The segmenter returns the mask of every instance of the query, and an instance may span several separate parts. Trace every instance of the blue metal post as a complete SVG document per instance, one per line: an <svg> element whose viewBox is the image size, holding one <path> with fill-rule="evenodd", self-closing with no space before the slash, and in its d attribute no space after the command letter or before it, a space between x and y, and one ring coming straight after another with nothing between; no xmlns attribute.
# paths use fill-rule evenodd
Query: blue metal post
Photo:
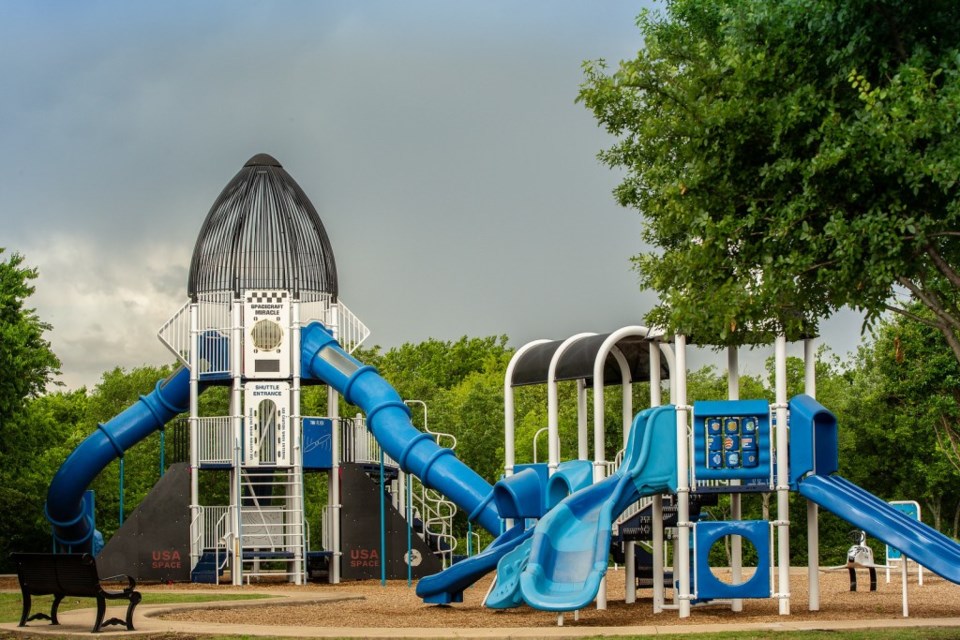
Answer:
<svg viewBox="0 0 960 640"><path fill-rule="evenodd" d="M472 523L468 520L467 527L467 535L466 554L468 558L472 555Z"/></svg>

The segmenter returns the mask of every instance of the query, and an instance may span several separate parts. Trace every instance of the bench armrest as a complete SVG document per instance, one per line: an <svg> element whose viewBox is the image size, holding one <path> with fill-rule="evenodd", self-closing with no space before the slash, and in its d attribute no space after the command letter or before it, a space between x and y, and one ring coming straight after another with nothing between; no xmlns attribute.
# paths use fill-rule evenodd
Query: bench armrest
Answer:
<svg viewBox="0 0 960 640"><path fill-rule="evenodd" d="M100 583L113 581L118 582L124 580L128 581L128 586L123 589L123 593L127 593L135 590L136 586L136 582L134 578L125 574L118 574L118 575L100 578Z"/></svg>

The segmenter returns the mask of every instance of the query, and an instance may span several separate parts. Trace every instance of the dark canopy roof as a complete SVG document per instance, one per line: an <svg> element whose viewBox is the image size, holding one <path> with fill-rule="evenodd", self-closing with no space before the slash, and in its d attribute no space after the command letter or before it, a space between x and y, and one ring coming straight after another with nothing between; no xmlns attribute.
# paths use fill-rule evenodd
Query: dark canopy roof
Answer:
<svg viewBox="0 0 960 640"><path fill-rule="evenodd" d="M557 365L556 376L557 381L584 379L592 385L595 359L603 343L611 334L608 333L581 338L568 346ZM511 386L520 386L546 383L551 360L563 341L559 340L545 343L532 347L519 358L515 365L511 382ZM648 381L650 377L650 361L648 347L650 340L640 336L626 336L615 344L627 360L633 381ZM619 365L611 353L606 359L604 367L604 385L622 384ZM669 373L665 360L661 359L660 373L663 380L668 379Z"/></svg>
<svg viewBox="0 0 960 640"><path fill-rule="evenodd" d="M287 289L298 295L302 292L329 293L336 299L338 292L337 272L331 245L318 213L301 188L274 158L267 154L258 154L250 159L222 191L210 210L199 234L195 247L188 280L188 294L194 299L201 293L231 291L238 295L243 289Z"/></svg>

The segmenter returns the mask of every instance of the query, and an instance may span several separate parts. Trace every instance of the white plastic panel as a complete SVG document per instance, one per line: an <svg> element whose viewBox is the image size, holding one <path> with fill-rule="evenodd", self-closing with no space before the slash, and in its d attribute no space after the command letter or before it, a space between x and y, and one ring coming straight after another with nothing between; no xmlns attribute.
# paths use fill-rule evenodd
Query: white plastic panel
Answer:
<svg viewBox="0 0 960 640"><path fill-rule="evenodd" d="M290 295L285 291L248 290L244 292L244 376L249 379L286 379L291 375L290 333Z"/></svg>

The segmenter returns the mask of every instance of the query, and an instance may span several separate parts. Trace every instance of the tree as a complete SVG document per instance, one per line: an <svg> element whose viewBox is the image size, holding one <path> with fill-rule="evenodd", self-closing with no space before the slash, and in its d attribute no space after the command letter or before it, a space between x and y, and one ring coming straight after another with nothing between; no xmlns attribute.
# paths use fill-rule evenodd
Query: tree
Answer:
<svg viewBox="0 0 960 640"><path fill-rule="evenodd" d="M42 393L59 372L60 362L43 334L52 327L40 320L34 309L25 307L25 302L36 290L29 282L39 277L36 269L23 266L24 256L13 252L6 261L0 261L0 373L0 454L6 452L11 441L8 431L12 426L12 419L23 410L25 401ZM6 251L0 247L0 254Z"/></svg>
<svg viewBox="0 0 960 640"><path fill-rule="evenodd" d="M7 452L0 454L0 503L8 513L17 516L0 519L0 570L10 570L8 554L15 551L48 551L51 547L50 525L43 511L49 485L55 471L84 435L80 426L86 411L86 390L82 388L68 393L51 393L29 400L24 407L8 424L5 436Z"/></svg>
<svg viewBox="0 0 960 640"><path fill-rule="evenodd" d="M599 156L604 163L627 171L614 195L622 205L637 208L645 218L643 239L654 248L633 258L643 287L658 290L662 302L648 314L648 322L719 343L743 344L783 330L792 338L816 330L818 321L846 304L863 311L872 322L888 310L911 315L911 301L921 302L932 313L916 318L936 329L960 361L960 183L960 144L956 114L960 98L960 4L947 0L920 3L889 0L671 0L663 14L643 13L638 20L645 48L610 74L603 61L587 62L579 98L618 141Z"/></svg>
<svg viewBox="0 0 960 640"><path fill-rule="evenodd" d="M874 343L860 348L853 372L850 392L838 413L840 421L841 473L886 499L907 499L919 501L933 526L956 536L960 525L960 395L960 366L947 350L935 348L936 329L904 317L899 317L881 323L877 328ZM922 316L931 313L917 306L913 311Z"/></svg>

